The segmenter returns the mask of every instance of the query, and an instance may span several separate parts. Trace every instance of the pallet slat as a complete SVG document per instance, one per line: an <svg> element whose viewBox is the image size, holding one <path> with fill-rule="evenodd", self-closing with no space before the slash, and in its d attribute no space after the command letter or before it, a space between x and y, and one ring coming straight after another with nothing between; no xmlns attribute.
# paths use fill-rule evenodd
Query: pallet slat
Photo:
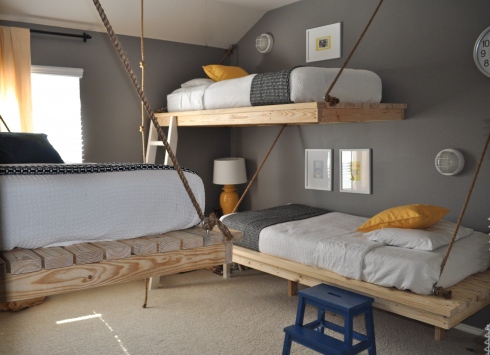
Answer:
<svg viewBox="0 0 490 355"><path fill-rule="evenodd" d="M167 235L181 240L181 248L184 249L189 249L198 248L204 246L204 242L203 237L200 236L195 234L190 233L186 231L172 231L165 234Z"/></svg>
<svg viewBox="0 0 490 355"><path fill-rule="evenodd" d="M142 255L153 254L157 252L157 247L156 243L147 239L143 238L134 238L132 239L128 239L121 241L121 242L130 246L131 248L131 253L134 255Z"/></svg>
<svg viewBox="0 0 490 355"><path fill-rule="evenodd" d="M61 247L52 247L48 248L39 248L32 250L41 257L42 265L43 269L53 269L67 267L73 265L74 257L72 253L65 249Z"/></svg>
<svg viewBox="0 0 490 355"><path fill-rule="evenodd" d="M32 272L37 271L42 269L41 257L36 254L31 250L23 249L12 249L14 250L3 252L2 257L6 264L6 269L8 273L15 274L20 274Z"/></svg>
<svg viewBox="0 0 490 355"><path fill-rule="evenodd" d="M128 258L131 254L131 247L127 244L117 241L101 241L97 242L90 243L99 248L103 251L103 256L104 260L110 260Z"/></svg>
<svg viewBox="0 0 490 355"><path fill-rule="evenodd" d="M99 262L103 260L103 253L102 249L98 248L95 246L88 243L81 243L68 246L63 247L73 254L74 264L80 265Z"/></svg>
<svg viewBox="0 0 490 355"><path fill-rule="evenodd" d="M181 248L181 240L167 235L158 235L154 236L150 236L145 238L153 242L157 245L158 252L165 252L169 251L180 250Z"/></svg>

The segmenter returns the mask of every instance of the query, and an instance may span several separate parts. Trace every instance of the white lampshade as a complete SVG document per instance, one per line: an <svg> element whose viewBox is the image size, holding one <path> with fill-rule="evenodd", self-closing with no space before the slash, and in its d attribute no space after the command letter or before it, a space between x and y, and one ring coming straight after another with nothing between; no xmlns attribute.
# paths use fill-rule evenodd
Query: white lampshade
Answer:
<svg viewBox="0 0 490 355"><path fill-rule="evenodd" d="M247 182L247 179L245 166L245 162L244 158L232 157L219 159L214 160L213 184L222 185L228 185L241 184Z"/></svg>

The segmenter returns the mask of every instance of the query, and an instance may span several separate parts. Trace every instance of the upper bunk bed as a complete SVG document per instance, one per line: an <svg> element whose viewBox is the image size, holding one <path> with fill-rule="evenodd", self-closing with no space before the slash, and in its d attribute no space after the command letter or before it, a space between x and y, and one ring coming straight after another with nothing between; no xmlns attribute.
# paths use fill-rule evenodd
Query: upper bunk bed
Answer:
<svg viewBox="0 0 490 355"><path fill-rule="evenodd" d="M319 124L349 122L395 121L404 119L404 112L407 106L403 103L381 103L382 84L380 77L371 71L345 68L332 90L332 96L341 101L332 105L324 101L328 87L336 80L336 76L339 72L339 68L296 67L276 72L247 75L245 71L237 73L241 68L216 65L204 66L205 71L209 78L200 78L187 81L167 96L168 112L155 113L159 125L169 127L172 117L177 117L177 125L181 127L192 126L231 126L243 127L247 126Z"/></svg>

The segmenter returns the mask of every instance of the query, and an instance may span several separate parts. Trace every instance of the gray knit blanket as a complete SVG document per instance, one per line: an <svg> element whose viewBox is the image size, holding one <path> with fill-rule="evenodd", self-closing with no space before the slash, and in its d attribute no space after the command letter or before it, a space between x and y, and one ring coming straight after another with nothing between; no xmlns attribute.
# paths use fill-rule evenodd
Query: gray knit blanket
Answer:
<svg viewBox="0 0 490 355"><path fill-rule="evenodd" d="M289 204L261 210L241 212L229 215L223 218L223 223L230 228L239 230L243 232L243 239L238 242L234 242L234 244L251 250L259 251L259 236L262 229L272 225L292 221L300 220L313 217L330 212L328 210L297 204Z"/></svg>
<svg viewBox="0 0 490 355"><path fill-rule="evenodd" d="M251 86L250 97L251 105L255 106L281 104L288 104L293 102L290 99L290 85L289 81L291 72L294 68L292 68L275 72L261 73L257 74L252 80Z"/></svg>

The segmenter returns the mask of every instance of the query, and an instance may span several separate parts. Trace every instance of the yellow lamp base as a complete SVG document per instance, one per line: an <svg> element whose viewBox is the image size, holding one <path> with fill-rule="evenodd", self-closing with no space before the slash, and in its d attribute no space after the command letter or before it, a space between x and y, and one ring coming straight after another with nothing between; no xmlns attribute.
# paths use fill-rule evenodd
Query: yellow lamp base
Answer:
<svg viewBox="0 0 490 355"><path fill-rule="evenodd" d="M224 185L223 190L222 188L223 191L220 196L220 206L222 210L223 214L223 215L231 213L237 204L239 200L238 195L236 191L236 189L234 185Z"/></svg>

